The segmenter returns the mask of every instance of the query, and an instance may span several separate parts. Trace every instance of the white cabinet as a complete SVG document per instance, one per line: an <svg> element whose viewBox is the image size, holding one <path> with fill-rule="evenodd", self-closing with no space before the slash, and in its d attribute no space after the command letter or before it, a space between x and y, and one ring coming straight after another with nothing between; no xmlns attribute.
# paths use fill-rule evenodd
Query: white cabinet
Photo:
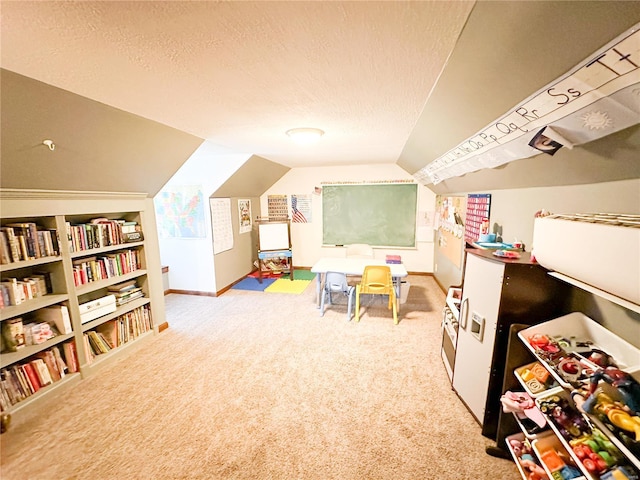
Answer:
<svg viewBox="0 0 640 480"><path fill-rule="evenodd" d="M453 387L479 422L483 421L491 371L491 367L504 270L504 263L488 261L474 255L468 255L465 271L458 339L453 378Z"/></svg>
<svg viewBox="0 0 640 480"><path fill-rule="evenodd" d="M520 259L510 259L495 257L492 250L467 249L459 319L459 326L453 373L453 388L482 426L482 434L495 440L500 409L499 400L502 390L510 325L516 323L530 325L556 317L562 313L565 285L547 274L546 270L530 260L530 254L523 252Z"/></svg>

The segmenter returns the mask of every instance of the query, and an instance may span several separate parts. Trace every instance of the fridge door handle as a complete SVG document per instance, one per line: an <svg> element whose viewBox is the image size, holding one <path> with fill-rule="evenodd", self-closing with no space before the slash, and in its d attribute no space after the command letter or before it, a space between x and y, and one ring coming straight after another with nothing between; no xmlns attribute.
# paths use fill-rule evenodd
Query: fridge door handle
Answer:
<svg viewBox="0 0 640 480"><path fill-rule="evenodd" d="M467 328L467 319L468 309L467 310L468 303L468 298L464 298L461 303L460 305L459 316L460 320L459 321L459 326L464 330L468 329Z"/></svg>

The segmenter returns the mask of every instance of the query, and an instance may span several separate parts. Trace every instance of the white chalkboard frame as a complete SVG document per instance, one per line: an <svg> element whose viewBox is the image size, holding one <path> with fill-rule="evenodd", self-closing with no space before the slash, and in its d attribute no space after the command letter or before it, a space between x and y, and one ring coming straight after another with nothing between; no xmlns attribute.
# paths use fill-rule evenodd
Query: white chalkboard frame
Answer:
<svg viewBox="0 0 640 480"><path fill-rule="evenodd" d="M275 222L264 222L258 223L258 231L259 241L258 246L260 251L286 250L291 249L290 226L289 221L277 221Z"/></svg>

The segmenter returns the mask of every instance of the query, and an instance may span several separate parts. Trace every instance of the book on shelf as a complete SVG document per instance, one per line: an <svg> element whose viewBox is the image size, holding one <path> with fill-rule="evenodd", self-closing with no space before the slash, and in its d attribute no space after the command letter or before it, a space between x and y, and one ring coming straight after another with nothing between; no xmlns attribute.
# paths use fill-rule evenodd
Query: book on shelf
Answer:
<svg viewBox="0 0 640 480"><path fill-rule="evenodd" d="M134 279L112 285L107 288L111 292L124 292L132 289L137 288L137 279Z"/></svg>
<svg viewBox="0 0 640 480"><path fill-rule="evenodd" d="M17 278L5 278L1 283L6 289L7 294L9 301L9 305L19 305L25 301L24 290L18 286L18 282Z"/></svg>
<svg viewBox="0 0 640 480"><path fill-rule="evenodd" d="M63 358L58 346L51 347L52 352L61 377L64 378L68 370L68 366Z"/></svg>
<svg viewBox="0 0 640 480"><path fill-rule="evenodd" d="M36 279L36 278L44 280L45 286L45 291L48 295L48 293L53 293L53 289L52 276L51 272L47 271L35 271L31 273L30 278Z"/></svg>
<svg viewBox="0 0 640 480"><path fill-rule="evenodd" d="M7 235L7 233L2 229L0 229L0 264L7 264L12 263L11 249Z"/></svg>
<svg viewBox="0 0 640 480"><path fill-rule="evenodd" d="M109 345L111 349L115 349L120 344L118 336L118 326L116 320L106 322L96 327L96 330L103 340Z"/></svg>
<svg viewBox="0 0 640 480"><path fill-rule="evenodd" d="M7 374L7 378L8 378L11 389L15 398L15 402L21 401L28 397L20 381L19 380L18 375L14 369L10 368L6 370Z"/></svg>
<svg viewBox="0 0 640 480"><path fill-rule="evenodd" d="M25 374L19 365L12 365L9 369L14 379L14 383L18 390L22 399L26 398L31 395L31 394Z"/></svg>
<svg viewBox="0 0 640 480"><path fill-rule="evenodd" d="M92 364L95 357L95 355L92 350L89 340L89 337L87 333L83 333L83 338L84 348L86 359L87 364Z"/></svg>
<svg viewBox="0 0 640 480"><path fill-rule="evenodd" d="M99 333L94 330L90 330L86 334L89 340L89 344L94 355L100 355L108 352L112 349L106 340Z"/></svg>
<svg viewBox="0 0 640 480"><path fill-rule="evenodd" d="M22 280L32 282L32 289L34 288L33 283L35 283L35 296L40 297L45 295L50 292L48 292L46 282L43 276L39 275L35 275L26 277Z"/></svg>
<svg viewBox="0 0 640 480"><path fill-rule="evenodd" d="M123 294L115 294L116 298L116 305L120 306L139 298L144 298L144 292L139 288L134 291L127 292Z"/></svg>
<svg viewBox="0 0 640 480"><path fill-rule="evenodd" d="M53 383L53 379L45 361L41 358L34 358L30 363L34 366L40 382L41 386L45 386L49 385Z"/></svg>
<svg viewBox="0 0 640 480"><path fill-rule="evenodd" d="M73 332L68 307L65 305L58 304L39 309L34 313L34 317L54 325L60 334L69 334Z"/></svg>
<svg viewBox="0 0 640 480"><path fill-rule="evenodd" d="M36 393L41 387L40 381L33 365L29 363L26 363L21 365L22 370L26 373L26 376L29 382L30 390L31 388L32 393Z"/></svg>
<svg viewBox="0 0 640 480"><path fill-rule="evenodd" d="M24 259L32 259L39 258L43 256L40 251L40 246L38 241L37 226L34 222L24 222L22 223L9 223L4 226L13 229L16 236L24 238L26 250L26 254Z"/></svg>
<svg viewBox="0 0 640 480"><path fill-rule="evenodd" d="M75 373L79 371L77 356L76 346L74 341L69 341L62 344L64 355L65 362L67 366L69 373Z"/></svg>
<svg viewBox="0 0 640 480"><path fill-rule="evenodd" d="M9 245L11 262L18 262L23 260L19 243L19 242L12 227L2 227L0 230L5 233Z"/></svg>
<svg viewBox="0 0 640 480"><path fill-rule="evenodd" d="M52 380L55 382L61 379L63 375L60 371L53 352L52 350L47 350L36 353L35 357L44 361L46 367L50 374Z"/></svg>

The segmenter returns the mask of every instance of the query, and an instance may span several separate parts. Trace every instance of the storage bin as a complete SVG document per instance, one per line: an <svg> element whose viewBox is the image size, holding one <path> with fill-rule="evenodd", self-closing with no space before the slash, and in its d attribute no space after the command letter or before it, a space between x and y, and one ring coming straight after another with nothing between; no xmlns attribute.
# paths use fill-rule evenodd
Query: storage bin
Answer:
<svg viewBox="0 0 640 480"><path fill-rule="evenodd" d="M571 384L556 372L555 368L547 363L539 354L529 341L533 335L540 334L557 339L565 339L570 343L573 338L577 342L592 342L591 348L604 351L612 357L619 368L626 371L634 371L640 369L640 357L638 349L580 312L574 312L567 315L535 325L520 331L518 335L529 350L542 362L549 366L549 370L559 384L565 388L572 388ZM568 353L575 351L568 347L563 349Z"/></svg>

